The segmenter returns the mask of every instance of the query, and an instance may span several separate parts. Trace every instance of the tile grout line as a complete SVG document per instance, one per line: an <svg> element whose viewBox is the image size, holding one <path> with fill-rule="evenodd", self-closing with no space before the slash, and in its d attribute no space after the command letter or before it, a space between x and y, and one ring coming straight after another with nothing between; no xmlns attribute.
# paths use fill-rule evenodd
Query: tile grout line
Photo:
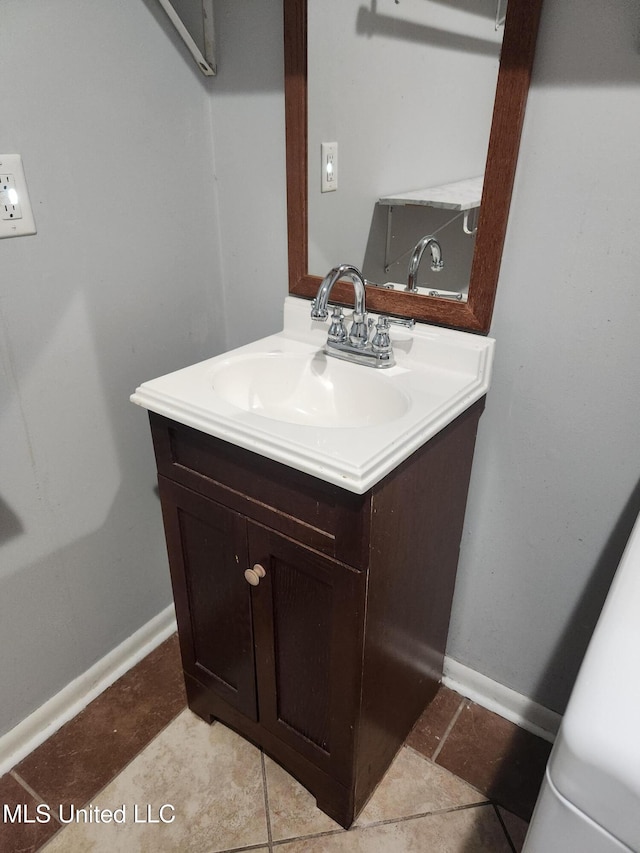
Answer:
<svg viewBox="0 0 640 853"><path fill-rule="evenodd" d="M460 715L466 702L466 698L462 697L459 705L446 728L438 745L431 756L431 761L435 763L448 737Z"/></svg>
<svg viewBox="0 0 640 853"><path fill-rule="evenodd" d="M409 744L405 744L404 748L410 751L420 758L424 761L434 764L441 770L445 771L464 783L468 786L476 791L483 799L471 805L473 806L480 805L488 805L492 804L491 797L475 785L468 781L463 777L456 774L449 770L446 766L437 764L430 758L426 756L417 749Z"/></svg>
<svg viewBox="0 0 640 853"><path fill-rule="evenodd" d="M266 772L265 757L264 752L261 751L261 766L263 786L267 832L268 852L272 853L273 849L273 841L271 823L267 779Z"/></svg>
<svg viewBox="0 0 640 853"><path fill-rule="evenodd" d="M274 848L280 847L289 844L296 842L328 837L337 836L348 831L344 829L333 830L299 836L291 837L277 840L273 842Z"/></svg>
<svg viewBox="0 0 640 853"><path fill-rule="evenodd" d="M12 777L21 787L35 799L38 804L45 804L45 800L32 788L28 784L14 769L10 770L8 775ZM53 817L56 823L61 827L62 825L53 813Z"/></svg>
<svg viewBox="0 0 640 853"><path fill-rule="evenodd" d="M492 803L495 812L504 832L511 849L512 853L517 853L515 846L512 840L508 830L496 803Z"/></svg>
<svg viewBox="0 0 640 853"><path fill-rule="evenodd" d="M390 818L361 825L354 823L349 830L341 829L315 833L278 840L273 842L274 847L279 847L297 841L304 841L312 839L330 837L356 831L363 831L380 827L409 822L420 819L449 814L461 811L490 807L494 805L488 800L440 809L431 811L402 816L397 818Z"/></svg>
<svg viewBox="0 0 640 853"><path fill-rule="evenodd" d="M202 723L211 727L217 723L217 720L208 723L192 711L187 704L177 713L175 717L164 725L152 738L147 744L134 755L97 791L81 804L81 808L85 807L98 797L136 761L160 736L166 732L168 728L174 724L185 711L189 711Z"/></svg>
<svg viewBox="0 0 640 853"><path fill-rule="evenodd" d="M258 844L241 847L237 847L231 848L225 850L215 851L215 853L249 853L249 851L263 851L265 848L264 843L258 843Z"/></svg>
<svg viewBox="0 0 640 853"><path fill-rule="evenodd" d="M359 826L355 826L356 829L364 829L411 821L427 817L439 816L456 812L480 808L484 808L492 805L489 800L485 800L477 802L465 804L457 806L445 807L430 811L381 820Z"/></svg>
<svg viewBox="0 0 640 853"><path fill-rule="evenodd" d="M188 709L188 705L185 705L172 720L165 725L156 735L119 770L96 792L85 801L80 807L84 807L97 797L135 761L151 744L161 734L172 725L183 712ZM40 804L44 804L45 801L18 773L14 767L7 773L28 793ZM47 840L47 844L56 836L66 829L67 825L61 823L54 813L53 818L58 828L53 837ZM213 725L218 721L214 720L210 725Z"/></svg>

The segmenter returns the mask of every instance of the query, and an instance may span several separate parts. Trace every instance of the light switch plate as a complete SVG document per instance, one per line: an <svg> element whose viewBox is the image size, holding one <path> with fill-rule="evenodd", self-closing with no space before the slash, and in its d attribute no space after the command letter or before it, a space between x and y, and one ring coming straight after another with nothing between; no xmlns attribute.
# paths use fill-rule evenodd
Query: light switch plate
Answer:
<svg viewBox="0 0 640 853"><path fill-rule="evenodd" d="M337 191L338 186L338 142L321 142L321 149L322 170L321 179L321 193Z"/></svg>
<svg viewBox="0 0 640 853"><path fill-rule="evenodd" d="M37 232L29 199L21 156L17 154L0 155L0 238L36 234Z"/></svg>

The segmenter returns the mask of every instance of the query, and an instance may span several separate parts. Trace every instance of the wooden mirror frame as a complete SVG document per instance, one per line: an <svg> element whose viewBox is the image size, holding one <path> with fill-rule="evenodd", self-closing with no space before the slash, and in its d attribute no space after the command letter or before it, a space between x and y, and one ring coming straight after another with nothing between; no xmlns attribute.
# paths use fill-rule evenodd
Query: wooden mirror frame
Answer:
<svg viewBox="0 0 640 853"><path fill-rule="evenodd" d="M529 87L542 0L509 0L507 10L476 241L471 270L468 299L466 303L368 286L366 292L368 309L377 312L415 318L420 321L486 334L490 326L501 261L527 97ZM296 296L315 297L322 278L308 273L307 68L307 0L284 0L285 103L289 281L289 292ZM353 305L353 287L340 282L332 290L332 301ZM354 258L336 258L334 263L358 263Z"/></svg>

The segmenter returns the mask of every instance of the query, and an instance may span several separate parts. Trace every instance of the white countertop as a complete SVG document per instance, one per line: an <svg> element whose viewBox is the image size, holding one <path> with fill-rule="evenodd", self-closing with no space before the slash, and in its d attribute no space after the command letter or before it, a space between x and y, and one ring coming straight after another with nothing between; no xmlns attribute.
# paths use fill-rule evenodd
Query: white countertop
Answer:
<svg viewBox="0 0 640 853"><path fill-rule="evenodd" d="M495 341L487 337L421 324L409 330L392 325L391 333L397 365L385 370L340 362L340 370L352 371L355 383L364 371L384 383L391 383L408 398L408 405L401 415L383 423L353 427L320 426L275 420L233 405L215 393L212 378L223 362L253 354L281 354L312 357L323 349L329 324L310 320L310 301L290 296L285 299L283 331L216 357L142 384L130 398L133 402L151 411L359 494L364 493L433 436L484 395L489 386ZM374 393L366 405L377 406Z"/></svg>

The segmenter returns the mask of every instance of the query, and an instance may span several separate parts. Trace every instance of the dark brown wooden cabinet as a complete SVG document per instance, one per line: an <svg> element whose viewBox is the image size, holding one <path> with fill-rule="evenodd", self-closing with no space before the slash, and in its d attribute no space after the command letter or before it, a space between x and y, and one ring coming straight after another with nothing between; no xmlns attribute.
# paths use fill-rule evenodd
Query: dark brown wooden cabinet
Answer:
<svg viewBox="0 0 640 853"><path fill-rule="evenodd" d="M151 413L151 421L189 707L206 720L219 719L261 747L311 791L322 809L344 826L349 826L366 802L416 720L437 689L441 675L477 422L484 403L478 402L364 495L356 495L283 465ZM265 574L254 587L245 580L245 569L262 566Z"/></svg>

